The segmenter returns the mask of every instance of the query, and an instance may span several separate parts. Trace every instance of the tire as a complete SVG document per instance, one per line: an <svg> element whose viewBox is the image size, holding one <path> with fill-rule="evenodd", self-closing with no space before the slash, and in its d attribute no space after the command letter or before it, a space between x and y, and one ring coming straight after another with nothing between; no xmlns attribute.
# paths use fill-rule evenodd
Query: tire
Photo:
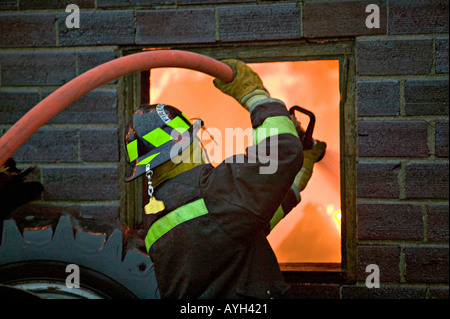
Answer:
<svg viewBox="0 0 450 319"><path fill-rule="evenodd" d="M83 227L79 226L82 222L68 216L62 216L57 223L56 228L49 225L37 227L27 227L20 231L18 224L14 219L4 220L0 248L0 284L28 291L42 298L73 299L73 298L88 299L104 298L109 299L154 299L159 298L155 276L151 261L140 245L143 241L128 229L123 230L115 226L107 232L96 232L91 230L99 227L92 221ZM72 272L65 269L70 264L75 264L79 271L79 287L72 288L65 284Z"/></svg>

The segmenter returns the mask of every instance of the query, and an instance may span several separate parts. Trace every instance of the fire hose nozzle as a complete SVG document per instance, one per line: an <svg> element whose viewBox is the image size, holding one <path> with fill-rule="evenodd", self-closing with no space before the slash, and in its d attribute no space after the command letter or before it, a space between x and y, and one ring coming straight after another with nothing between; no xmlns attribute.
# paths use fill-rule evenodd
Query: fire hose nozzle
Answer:
<svg viewBox="0 0 450 319"><path fill-rule="evenodd" d="M304 150L308 150L312 148L317 143L313 137L313 133L316 120L314 113L297 105L296 105L289 108L289 113L293 121L298 135L302 144ZM295 110L306 115L309 117L309 122L307 128L304 130L295 116ZM325 150L319 158L317 162L321 160L325 154Z"/></svg>

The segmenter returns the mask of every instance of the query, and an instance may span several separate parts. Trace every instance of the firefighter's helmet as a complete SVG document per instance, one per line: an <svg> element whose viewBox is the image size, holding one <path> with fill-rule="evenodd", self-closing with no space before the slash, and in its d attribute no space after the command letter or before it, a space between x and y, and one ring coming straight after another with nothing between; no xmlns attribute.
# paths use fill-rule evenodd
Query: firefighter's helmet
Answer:
<svg viewBox="0 0 450 319"><path fill-rule="evenodd" d="M125 181L130 181L146 173L147 163L153 169L179 155L184 150L192 144L194 138L202 124L196 123L192 124L185 114L176 108L172 106L164 104L152 104L154 105L143 104L135 110L127 125L125 132L125 142L127 153L129 166L125 176Z"/></svg>

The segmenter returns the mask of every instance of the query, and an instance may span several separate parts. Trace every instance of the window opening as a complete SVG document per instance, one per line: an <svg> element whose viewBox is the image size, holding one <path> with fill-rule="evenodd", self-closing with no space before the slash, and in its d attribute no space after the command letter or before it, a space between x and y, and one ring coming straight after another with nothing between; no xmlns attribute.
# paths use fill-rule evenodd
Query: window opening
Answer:
<svg viewBox="0 0 450 319"><path fill-rule="evenodd" d="M298 105L313 112L317 116L313 138L327 142L326 156L315 166L313 175L307 187L301 194L302 200L272 231L268 238L280 264L299 263L341 263L341 235L340 210L341 204L340 161L340 121L339 60L316 60L311 61L252 63L248 65L259 74L272 97L282 100L288 109L294 105ZM217 90L212 83L213 78L202 73L183 69L169 68L167 69L152 69L150 75L150 103L166 103L179 108L190 118L200 117L204 122L209 134L201 134L212 165L217 165L227 157L237 153L243 153L252 142L250 135L245 136L246 132L251 132L251 124L248 112L233 99ZM295 112L303 128L307 126L309 121L308 117ZM233 130L236 135L233 143L223 143L224 139L229 137ZM210 134L219 146L211 143ZM241 129L241 136L235 129Z"/></svg>

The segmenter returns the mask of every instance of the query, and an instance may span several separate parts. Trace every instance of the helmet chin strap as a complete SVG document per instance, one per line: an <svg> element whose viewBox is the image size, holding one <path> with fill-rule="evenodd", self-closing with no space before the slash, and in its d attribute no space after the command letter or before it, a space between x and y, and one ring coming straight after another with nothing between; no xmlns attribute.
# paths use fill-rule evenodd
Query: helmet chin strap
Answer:
<svg viewBox="0 0 450 319"><path fill-rule="evenodd" d="M148 188L149 202L144 208L145 214L155 214L160 212L164 210L165 208L164 202L156 199L153 195L154 189L152 182L153 171L151 169L150 163L146 165L146 175L148 183Z"/></svg>
<svg viewBox="0 0 450 319"><path fill-rule="evenodd" d="M209 158L208 153L203 144L200 138L196 137L195 138L197 139L201 146L201 149L206 158L207 162L207 163L211 163L210 159Z"/></svg>
<svg viewBox="0 0 450 319"><path fill-rule="evenodd" d="M194 119L190 119L191 121L195 120L194 125L199 121L200 121L201 125L201 134L203 134L203 132L206 132L212 141L217 145L218 145L214 138L209 132L204 123L200 118L196 118ZM203 145L202 139L197 136L193 137L199 142L202 151L205 156L206 159L209 164L211 163L208 153L205 147L205 145Z"/></svg>
<svg viewBox="0 0 450 319"><path fill-rule="evenodd" d="M149 200L148 204L144 208L145 214L156 214L164 210L165 208L164 202L155 198L154 193L153 172L153 171L149 162L146 166L146 175L148 183L148 190ZM163 180L167 178L172 178L174 174L177 175L177 171L188 169L193 167L187 168L183 166L179 166L180 164L175 164L175 166L163 167L158 166L158 169L164 169L168 170L168 174L165 174L156 176L156 186ZM197 136L193 137L199 142L200 146L200 157L202 152L205 156L209 164L210 160L207 152L202 143L201 139ZM200 124L203 131L206 131L214 143L218 144L217 143L204 126L203 122L199 118L193 125L198 125ZM195 160L195 151L196 147L193 142L190 147L190 151L186 153L190 159L192 154L192 160ZM201 159L202 164L204 159ZM158 171L157 174L161 172Z"/></svg>

